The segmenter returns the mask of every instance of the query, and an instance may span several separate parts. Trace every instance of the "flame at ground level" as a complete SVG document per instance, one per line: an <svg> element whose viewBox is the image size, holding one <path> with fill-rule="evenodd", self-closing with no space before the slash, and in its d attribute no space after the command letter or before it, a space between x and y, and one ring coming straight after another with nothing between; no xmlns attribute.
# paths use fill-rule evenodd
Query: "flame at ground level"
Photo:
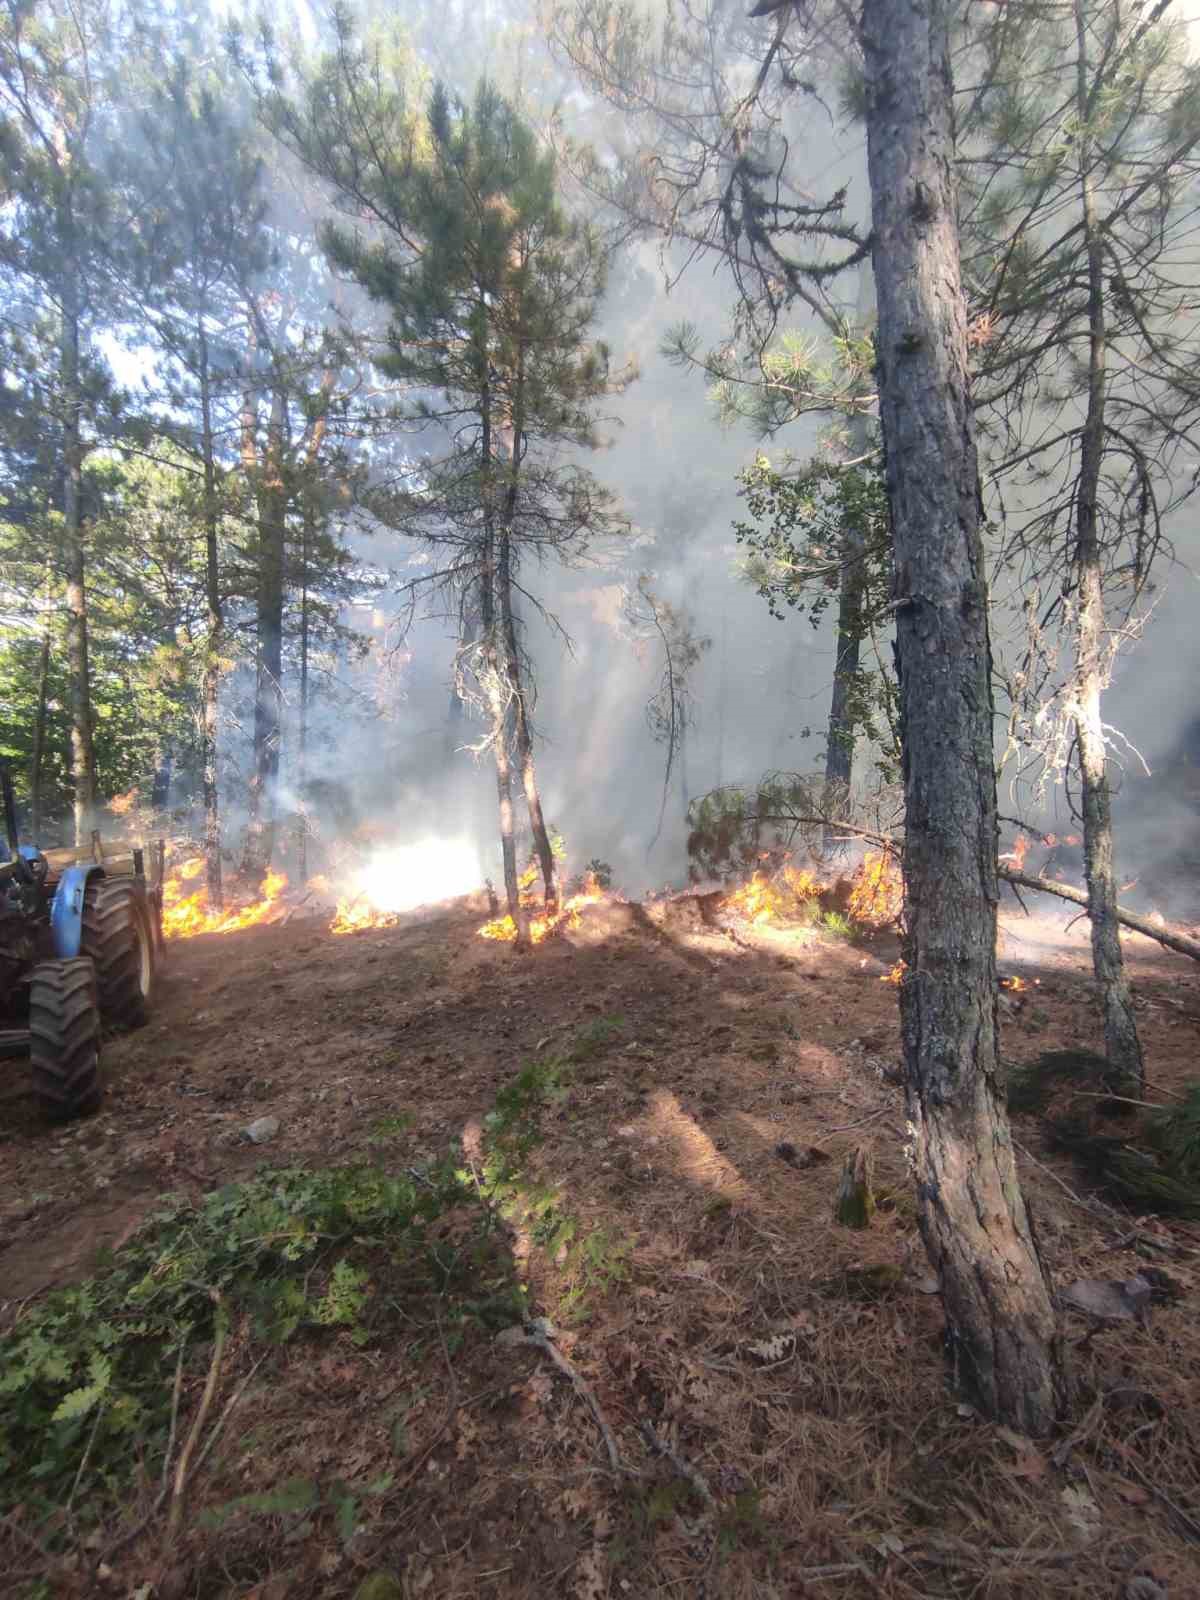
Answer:
<svg viewBox="0 0 1200 1600"><path fill-rule="evenodd" d="M225 933L258 925L271 920L283 909L279 902L288 882L286 875L268 870L260 885L257 899L240 907L212 908L209 903L207 885L202 885L189 893L184 887L199 878L206 864L201 856L188 859L164 882L162 920L164 935L171 939L186 938L208 933Z"/></svg>
<svg viewBox="0 0 1200 1600"><path fill-rule="evenodd" d="M898 859L889 851L867 852L855 872L847 905L847 912L852 921L864 926L883 928L896 922L902 912L904 889Z"/></svg>
<svg viewBox="0 0 1200 1600"><path fill-rule="evenodd" d="M536 914L533 910L532 895L522 894L522 905L528 909L530 938L533 943L539 943L557 928L573 929L579 926L581 910L587 906L602 901L605 897L594 876L590 872L586 877L581 891L567 898L556 912ZM478 931L478 937L507 942L515 942L517 935L516 925L511 915L507 914L484 924ZM531 884L536 874L525 873L521 879L522 885Z"/></svg>
<svg viewBox="0 0 1200 1600"><path fill-rule="evenodd" d="M351 880L350 893L340 898L329 931L338 934L395 926L402 914L424 905L465 895L479 888L484 875L476 850L465 838L445 840L429 839L414 845L377 850Z"/></svg>
<svg viewBox="0 0 1200 1600"><path fill-rule="evenodd" d="M756 870L745 884L727 894L724 901L727 907L756 925L797 916L805 905L816 900L821 892L821 885L814 873L785 864L773 877L761 870Z"/></svg>

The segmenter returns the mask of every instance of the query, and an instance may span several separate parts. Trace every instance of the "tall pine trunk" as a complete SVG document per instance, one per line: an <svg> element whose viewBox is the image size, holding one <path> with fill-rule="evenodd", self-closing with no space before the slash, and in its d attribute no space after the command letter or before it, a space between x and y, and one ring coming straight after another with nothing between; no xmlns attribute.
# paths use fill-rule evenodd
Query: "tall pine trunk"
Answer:
<svg viewBox="0 0 1200 1600"><path fill-rule="evenodd" d="M527 949L530 944L529 921L521 901L515 847L511 763L509 751L509 697L506 691L505 651L501 644L501 626L497 611L498 574L491 396L485 385L481 401L481 444L484 526L479 597L481 677L496 775L503 872L510 917L515 925L517 949Z"/></svg>
<svg viewBox="0 0 1200 1600"><path fill-rule="evenodd" d="M95 822L96 786L90 682L82 497L83 448L81 423L80 326L81 311L78 277L70 252L73 229L68 215L62 230L64 254L62 288L60 356L63 403L63 550L66 583L67 645L71 723L71 771L74 794L74 830L76 847L84 845Z"/></svg>
<svg viewBox="0 0 1200 1600"><path fill-rule="evenodd" d="M202 774L204 817L204 849L209 907L219 910L223 907L223 886L218 757L220 677L224 624L220 579L218 532L219 516L207 338L202 320L198 331L204 488L203 493L203 517L205 537L205 567L206 629L201 716Z"/></svg>
<svg viewBox="0 0 1200 1600"><path fill-rule="evenodd" d="M518 766L536 852L543 879L546 911L551 912L557 909L559 898L554 857L544 816L537 782L525 679L520 657L511 590L511 540L506 528L500 531L497 567L497 593L507 660L507 675L512 696L515 743Z"/></svg>
<svg viewBox="0 0 1200 1600"><path fill-rule="evenodd" d="M957 1377L980 1411L1035 1437L1050 1433L1066 1396L1061 1343L1048 1284L1018 1181L998 1067L996 966L997 832L987 599L957 231L948 0L864 0L862 18L878 325L877 346L888 497L892 524L905 798L906 973L900 997L911 1142L923 1239L938 1275Z"/></svg>
<svg viewBox="0 0 1200 1600"><path fill-rule="evenodd" d="M281 388L274 388L257 494L258 554L256 597L256 675L250 803L243 870L245 877L261 877L270 869L275 847L275 812L282 729L282 649L285 573L286 491L284 480L284 399Z"/></svg>
<svg viewBox="0 0 1200 1600"><path fill-rule="evenodd" d="M847 523L842 532L834 674L828 730L825 775L825 810L830 816L842 814L852 779L855 748L853 712L853 693L861 661L865 583L865 534L861 528ZM850 422L850 453L857 462L869 452L871 431L870 418L858 411ZM860 326L865 324L873 299L870 265L865 262L860 265L856 317ZM847 836L828 826L824 831L825 850L833 849Z"/></svg>
<svg viewBox="0 0 1200 1600"><path fill-rule="evenodd" d="M1144 1078L1144 1064L1119 937L1110 794L1101 706L1105 669L1105 612L1098 521L1098 497L1105 442L1107 331L1105 305L1104 245L1096 216L1092 143L1087 133L1089 102L1086 0L1075 0L1080 181L1088 271L1089 363L1088 399L1075 499L1075 569L1078 605L1075 642L1074 717L1081 775L1084 863L1095 977L1101 993L1106 1055L1110 1067L1140 1084Z"/></svg>
<svg viewBox="0 0 1200 1600"><path fill-rule="evenodd" d="M43 601L42 628L39 654L37 698L35 707L30 766L30 800L32 841L36 844L40 843L43 820L43 773L49 705L49 686L52 638L51 634L53 583L52 560L47 558Z"/></svg>
<svg viewBox="0 0 1200 1600"><path fill-rule="evenodd" d="M518 341L513 376L512 417L506 432L509 451L509 476L503 524L500 530L497 569L497 597L504 640L509 687L512 699L516 751L533 841L543 880L545 909L549 914L557 910L559 898L554 857L542 808L535 767L527 685L521 661L512 598L512 533L518 509L525 420L526 351L523 339ZM514 243L509 264L515 278L521 267L519 247Z"/></svg>

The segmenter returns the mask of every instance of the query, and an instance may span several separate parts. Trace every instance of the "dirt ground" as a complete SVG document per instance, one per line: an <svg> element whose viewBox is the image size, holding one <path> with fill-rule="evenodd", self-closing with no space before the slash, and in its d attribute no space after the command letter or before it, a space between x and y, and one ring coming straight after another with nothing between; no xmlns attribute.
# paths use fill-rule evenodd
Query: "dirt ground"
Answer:
<svg viewBox="0 0 1200 1600"><path fill-rule="evenodd" d="M404 1386L417 1471L384 1536L339 1546L317 1529L263 1551L198 1543L159 1594L269 1600L354 1595L365 1574L385 1566L404 1595L506 1597L1076 1596L1182 1600L1200 1595L1200 1348L1195 1332L1200 1226L1151 1220L1141 1226L1095 1207L1071 1162L1044 1153L1037 1123L1017 1121L1023 1175L1054 1280L1127 1278L1152 1261L1184 1291L1142 1324L1103 1329L1066 1317L1081 1399L1060 1440L1042 1447L979 1421L954 1393L943 1355L941 1306L920 1245L906 1179L896 989L882 980L897 954L890 936L862 945L803 930L708 924L693 899L662 907L604 902L526 957L476 936L485 908L474 900L413 914L391 928L333 937L319 918L172 943L153 1022L105 1044L110 1089L103 1113L68 1129L45 1126L14 1068L0 1107L0 1319L11 1320L30 1296L86 1275L101 1248L120 1249L166 1191L199 1195L263 1167L367 1159L411 1165L461 1143L524 1062L601 1017L621 1019L615 1040L550 1116L537 1161L587 1223L627 1243L627 1274L560 1328L558 1346L596 1404L640 1491L612 1474L585 1394L536 1349L482 1338L452 1363L330 1343L324 1354L285 1352L251 1396L256 1438L275 1424L279 1467L368 1476L393 1448L379 1418ZM1000 968L1028 986L1002 997L1004 1058L1020 1064L1051 1048L1101 1046L1083 930L1063 933L1070 913L1027 919L1006 911ZM1200 969L1135 935L1126 944L1154 1098L1196 1081ZM869 1144L883 1204L865 1233L834 1227L831 1203L846 1152ZM247 1481L251 1438L233 1429L209 1468L213 1484ZM557 1320L555 1262L524 1261L537 1309ZM135 1543L98 1593L133 1594L141 1556ZM256 1147L241 1130L259 1117L278 1118L278 1132ZM380 1148L379 1126L404 1112L404 1137ZM647 1497L647 1487L684 1483L686 1493Z"/></svg>

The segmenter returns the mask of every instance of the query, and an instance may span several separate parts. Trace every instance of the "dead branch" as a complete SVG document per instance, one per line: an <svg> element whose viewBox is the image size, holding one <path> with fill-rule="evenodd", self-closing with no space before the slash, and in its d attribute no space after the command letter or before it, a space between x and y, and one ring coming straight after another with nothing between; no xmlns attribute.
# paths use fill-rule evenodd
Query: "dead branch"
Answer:
<svg viewBox="0 0 1200 1600"><path fill-rule="evenodd" d="M181 1451L174 1478L174 1483L163 1542L163 1556L169 1551L177 1535L183 1514L190 1473L191 1460L201 1436L214 1400L219 1383L221 1366L228 1329L228 1322L221 1297L217 1291L210 1291L216 1307L214 1322L214 1344L212 1357L199 1409Z"/></svg>
<svg viewBox="0 0 1200 1600"><path fill-rule="evenodd" d="M714 1509L716 1503L705 1477L671 1446L660 1438L649 1422L643 1420L638 1427L652 1452L667 1459L680 1477L690 1484L699 1498L709 1510Z"/></svg>
<svg viewBox="0 0 1200 1600"><path fill-rule="evenodd" d="M196 1460L192 1475L193 1479L199 1472L225 1426L230 1416L239 1403L257 1372L267 1358L265 1355L255 1362L240 1385L229 1399Z"/></svg>
<svg viewBox="0 0 1200 1600"><path fill-rule="evenodd" d="M628 1470L622 1460L612 1428L608 1423L591 1388L570 1360L557 1348L546 1334L536 1329L526 1331L525 1340L546 1354L560 1373L568 1379L579 1396L587 1406L604 1441L611 1468L615 1473L626 1474Z"/></svg>
<svg viewBox="0 0 1200 1600"><path fill-rule="evenodd" d="M1200 942L1172 929L1158 925L1149 919L1118 907L1115 914L1119 922L1169 948L1200 962ZM1086 908L1089 899L1085 891L1058 882L1031 876L1002 864L998 866L999 877L1014 885L1050 894Z"/></svg>

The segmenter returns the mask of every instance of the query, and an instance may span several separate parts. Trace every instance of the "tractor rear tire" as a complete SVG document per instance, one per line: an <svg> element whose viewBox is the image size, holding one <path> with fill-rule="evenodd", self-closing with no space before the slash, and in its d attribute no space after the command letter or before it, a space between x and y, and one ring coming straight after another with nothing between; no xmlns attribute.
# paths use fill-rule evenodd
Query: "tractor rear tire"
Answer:
<svg viewBox="0 0 1200 1600"><path fill-rule="evenodd" d="M137 1028L146 1021L153 994L157 962L156 941L148 903L142 886L128 879L94 878L88 885L84 902L81 953L94 961L101 1013L105 1023Z"/></svg>
<svg viewBox="0 0 1200 1600"><path fill-rule="evenodd" d="M38 964L31 973L29 1015L32 1090L51 1119L62 1121L96 1111L104 1099L99 1057L100 1017L95 969L91 960L83 957Z"/></svg>

